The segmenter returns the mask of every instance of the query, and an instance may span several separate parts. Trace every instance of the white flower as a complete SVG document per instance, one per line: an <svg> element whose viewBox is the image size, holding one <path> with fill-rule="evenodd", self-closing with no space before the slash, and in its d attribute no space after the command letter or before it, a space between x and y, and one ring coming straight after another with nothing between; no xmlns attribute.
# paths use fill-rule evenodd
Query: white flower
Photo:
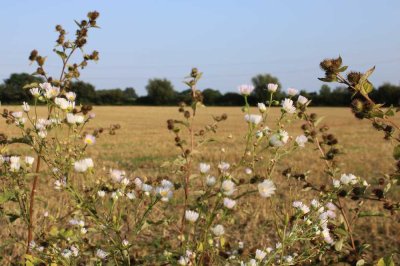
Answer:
<svg viewBox="0 0 400 266"><path fill-rule="evenodd" d="M292 88L288 88L288 90L287 91L289 96L294 96L298 94L299 93L297 89Z"/></svg>
<svg viewBox="0 0 400 266"><path fill-rule="evenodd" d="M125 171L123 171L115 169L110 169L110 175L113 181L119 183L125 178Z"/></svg>
<svg viewBox="0 0 400 266"><path fill-rule="evenodd" d="M132 191L127 193L126 192L126 197L131 200L134 200L136 197L135 193Z"/></svg>
<svg viewBox="0 0 400 266"><path fill-rule="evenodd" d="M211 230L215 236L218 236L216 237L222 236L225 232L224 227L221 225L216 225L215 227L211 228Z"/></svg>
<svg viewBox="0 0 400 266"><path fill-rule="evenodd" d="M175 188L174 187L174 185L171 181L164 179L160 182L163 187L171 189Z"/></svg>
<svg viewBox="0 0 400 266"><path fill-rule="evenodd" d="M332 245L333 243L334 245L334 243L333 239L332 239L328 228L326 228L322 231L322 235L323 237L325 242Z"/></svg>
<svg viewBox="0 0 400 266"><path fill-rule="evenodd" d="M328 202L326 205L327 208L332 211L334 211L338 208L331 202Z"/></svg>
<svg viewBox="0 0 400 266"><path fill-rule="evenodd" d="M166 202L169 201L170 198L172 198L173 194L170 187L157 187L156 190L157 195L159 195L160 196L162 201Z"/></svg>
<svg viewBox="0 0 400 266"><path fill-rule="evenodd" d="M19 171L21 166L20 161L20 157L16 156L11 156L10 159L10 170L11 172L15 172Z"/></svg>
<svg viewBox="0 0 400 266"><path fill-rule="evenodd" d="M34 160L34 158L30 156L26 156L25 159L25 163L30 166L33 164Z"/></svg>
<svg viewBox="0 0 400 266"><path fill-rule="evenodd" d="M80 231L81 234L86 234L87 233L87 229L85 228L81 228Z"/></svg>
<svg viewBox="0 0 400 266"><path fill-rule="evenodd" d="M76 124L80 124L84 123L84 116L80 115L75 115L75 120Z"/></svg>
<svg viewBox="0 0 400 266"><path fill-rule="evenodd" d="M108 253L100 249L97 249L96 254L97 257L101 259L103 259L107 257L108 255Z"/></svg>
<svg viewBox="0 0 400 266"><path fill-rule="evenodd" d="M125 247L127 247L129 245L129 241L125 239L122 241L122 245Z"/></svg>
<svg viewBox="0 0 400 266"><path fill-rule="evenodd" d="M32 88L31 90L30 88L30 93L36 98L40 96L39 88Z"/></svg>
<svg viewBox="0 0 400 266"><path fill-rule="evenodd" d="M29 112L30 111L30 107L28 103L27 102L23 102L22 109L23 107L24 112Z"/></svg>
<svg viewBox="0 0 400 266"><path fill-rule="evenodd" d="M134 180L135 185L137 189L141 189L143 184L142 180L138 177L137 176Z"/></svg>
<svg viewBox="0 0 400 266"><path fill-rule="evenodd" d="M76 94L73 92L67 92L66 94L65 92L65 97L70 101L72 102L75 101L76 97Z"/></svg>
<svg viewBox="0 0 400 266"><path fill-rule="evenodd" d="M276 188L274 184L271 180L267 179L266 178L263 182L258 184L258 190L261 196L265 198L270 197L275 193Z"/></svg>
<svg viewBox="0 0 400 266"><path fill-rule="evenodd" d="M343 183L345 185L351 184L352 185L356 184L358 182L357 177L352 174L343 174L340 179L341 183Z"/></svg>
<svg viewBox="0 0 400 266"><path fill-rule="evenodd" d="M244 116L246 121L249 123L251 123L255 125L259 124L262 120L262 116L261 115L247 114Z"/></svg>
<svg viewBox="0 0 400 266"><path fill-rule="evenodd" d="M181 256L179 260L178 259L178 264L181 265L188 265L190 261L189 258L188 258Z"/></svg>
<svg viewBox="0 0 400 266"><path fill-rule="evenodd" d="M281 105L282 103L282 109L286 112L290 114L292 114L296 112L296 108L294 107L293 102L291 99L286 98L282 101Z"/></svg>
<svg viewBox="0 0 400 266"><path fill-rule="evenodd" d="M254 86L250 85L242 84L244 85L240 85L238 89L240 93L241 94L245 96L247 96L251 94L254 89Z"/></svg>
<svg viewBox="0 0 400 266"><path fill-rule="evenodd" d="M250 260L247 264L247 266L257 266L257 263L255 259L250 259Z"/></svg>
<svg viewBox="0 0 400 266"><path fill-rule="evenodd" d="M47 131L46 130L42 130L38 132L38 136L43 139L46 138L47 134Z"/></svg>
<svg viewBox="0 0 400 266"><path fill-rule="evenodd" d="M235 185L235 183L228 179L222 182L221 188L223 193L228 196L232 195L235 191L236 190Z"/></svg>
<svg viewBox="0 0 400 266"><path fill-rule="evenodd" d="M305 214L307 214L310 210L308 206L304 204L300 207L300 210Z"/></svg>
<svg viewBox="0 0 400 266"><path fill-rule="evenodd" d="M74 257L77 257L79 254L79 249L77 247L73 246L72 245L70 249L72 252Z"/></svg>
<svg viewBox="0 0 400 266"><path fill-rule="evenodd" d="M318 200L314 199L311 201L311 206L317 209L318 208L321 206L320 202Z"/></svg>
<svg viewBox="0 0 400 266"><path fill-rule="evenodd" d="M64 180L56 180L54 183L54 188L57 190L61 190L63 186L64 188L66 185L66 181Z"/></svg>
<svg viewBox="0 0 400 266"><path fill-rule="evenodd" d="M76 124L76 122L75 115L71 113L67 113L66 117L67 123L72 124Z"/></svg>
<svg viewBox="0 0 400 266"><path fill-rule="evenodd" d="M230 209L234 208L235 204L236 206L236 201L226 197L226 199L225 197L223 203L226 208Z"/></svg>
<svg viewBox="0 0 400 266"><path fill-rule="evenodd" d="M278 84L269 83L267 86L268 90L268 91L272 92L276 92L278 88Z"/></svg>
<svg viewBox="0 0 400 266"><path fill-rule="evenodd" d="M130 182L130 180L129 179L125 177L125 179L124 177L121 181L121 183L123 186L127 186Z"/></svg>
<svg viewBox="0 0 400 266"><path fill-rule="evenodd" d="M198 219L199 215L199 213L195 212L196 211L186 210L185 213L185 219L189 221L190 222L194 222Z"/></svg>
<svg viewBox="0 0 400 266"><path fill-rule="evenodd" d="M255 258L260 261L261 261L266 257L267 253L261 250L257 249L255 254Z"/></svg>
<svg viewBox="0 0 400 266"><path fill-rule="evenodd" d="M267 109L264 103L258 103L258 108L261 113L264 113Z"/></svg>
<svg viewBox="0 0 400 266"><path fill-rule="evenodd" d="M216 182L216 178L213 176L207 176L206 178L206 182L207 186L212 187L210 186L214 186Z"/></svg>
<svg viewBox="0 0 400 266"><path fill-rule="evenodd" d="M210 165L205 163L200 163L199 168L201 173L204 174L208 172L209 172L210 168Z"/></svg>
<svg viewBox="0 0 400 266"><path fill-rule="evenodd" d="M106 194L107 193L103 190L99 190L97 193L99 197L103 198Z"/></svg>
<svg viewBox="0 0 400 266"><path fill-rule="evenodd" d="M269 143L273 146L276 147L280 147L287 143L289 136L287 132L283 130L279 130L278 133L274 134L270 137Z"/></svg>
<svg viewBox="0 0 400 266"><path fill-rule="evenodd" d="M72 124L70 125L76 124L80 124L84 123L84 116L80 115L75 115L71 113L67 113L66 117L67 123Z"/></svg>
<svg viewBox="0 0 400 266"><path fill-rule="evenodd" d="M65 110L69 110L67 109L71 110L75 107L74 103L71 102L64 98L56 97L54 100L55 103L60 109Z"/></svg>
<svg viewBox="0 0 400 266"><path fill-rule="evenodd" d="M230 165L230 164L225 162L221 162L220 164L219 162L218 168L219 168L221 172L225 172L229 169Z"/></svg>
<svg viewBox="0 0 400 266"><path fill-rule="evenodd" d="M150 193L153 189L153 188L152 186L147 184L143 184L141 188L142 191L146 193Z"/></svg>
<svg viewBox="0 0 400 266"><path fill-rule="evenodd" d="M308 141L308 138L304 135L299 135L301 136L297 136L295 140L298 146L301 147L305 147L305 143L309 142Z"/></svg>
<svg viewBox="0 0 400 266"><path fill-rule="evenodd" d="M340 181L341 180L334 179L333 181L333 185L335 188L339 188L341 184Z"/></svg>
<svg viewBox="0 0 400 266"><path fill-rule="evenodd" d="M59 95L60 91L60 88L56 87L54 87L49 83L46 82L38 85L44 90L44 95L47 99L51 99L54 98Z"/></svg>
<svg viewBox="0 0 400 266"><path fill-rule="evenodd" d="M23 114L22 112L12 112L12 116L17 119L22 118Z"/></svg>
<svg viewBox="0 0 400 266"><path fill-rule="evenodd" d="M251 175L253 172L251 168L247 168L246 167L245 172L247 175Z"/></svg>
<svg viewBox="0 0 400 266"><path fill-rule="evenodd" d="M61 254L64 258L68 259L72 254L71 250L67 249L64 249Z"/></svg>
<svg viewBox="0 0 400 266"><path fill-rule="evenodd" d="M293 207L296 208L301 208L302 205L303 207L303 203L300 201L294 201L292 204Z"/></svg>
<svg viewBox="0 0 400 266"><path fill-rule="evenodd" d="M301 95L299 95L297 101L298 103L302 105L306 105L308 101L309 100L305 97Z"/></svg>
<svg viewBox="0 0 400 266"><path fill-rule="evenodd" d="M76 172L86 172L88 169L93 168L94 164L92 159L90 158L86 158L75 162L74 164L74 168Z"/></svg>

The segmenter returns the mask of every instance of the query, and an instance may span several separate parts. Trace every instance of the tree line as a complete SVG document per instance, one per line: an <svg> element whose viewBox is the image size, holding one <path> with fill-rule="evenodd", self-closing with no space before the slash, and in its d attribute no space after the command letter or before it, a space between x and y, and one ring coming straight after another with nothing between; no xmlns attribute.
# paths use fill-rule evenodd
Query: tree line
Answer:
<svg viewBox="0 0 400 266"><path fill-rule="evenodd" d="M107 105L175 105L180 102L190 102L190 90L187 90L179 92L175 90L170 80L154 78L149 80L146 88L147 96L138 96L134 87L110 89L96 90L92 84L81 81L72 82L70 90L77 94L78 103L84 104ZM18 104L23 101L29 102L31 98L28 91L23 89L24 85L36 82L43 82L43 80L26 73L13 73L0 86L0 101L4 104ZM346 87L340 87L332 88L325 84L323 84L318 92L308 92L301 89L300 94L311 100L313 106L346 106L350 105L352 93ZM282 100L287 96L280 83L277 77L267 74L260 74L252 78L252 83L255 88L254 92L249 98L249 102L254 105L259 102L264 102L268 100L266 87L268 83L274 83L279 85L279 89L276 94L277 100ZM219 90L208 88L202 91L204 105L215 106L239 106L243 105L243 97L236 92L221 93ZM391 105L398 106L400 103L400 86L387 83L386 82L371 92L371 98L377 102L383 103L388 106Z"/></svg>

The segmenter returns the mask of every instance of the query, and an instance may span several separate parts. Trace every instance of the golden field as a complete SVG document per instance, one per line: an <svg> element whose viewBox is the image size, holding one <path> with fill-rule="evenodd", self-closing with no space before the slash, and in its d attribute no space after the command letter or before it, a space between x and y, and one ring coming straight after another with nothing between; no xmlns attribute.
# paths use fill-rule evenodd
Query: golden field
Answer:
<svg viewBox="0 0 400 266"><path fill-rule="evenodd" d="M122 126L115 136L102 135L94 146L89 148L89 153L95 160L96 168L105 167L113 167L125 170L133 177L138 176L153 178L160 176L169 175L168 169L160 167L164 161L171 160L179 154L179 150L174 144L174 135L167 130L167 119L182 119L177 107L94 107L95 119L88 125L87 130L118 123ZM368 121L356 120L348 108L311 108L309 110L325 118L321 123L330 126L330 132L338 138L343 153L338 157L339 165L342 173L351 173L366 179L372 184L376 184L379 178L395 169L395 162L391 155L393 147L392 143L383 140L383 134L374 130ZM247 125L244 120L240 107L206 107L199 109L195 122L198 129L212 122L212 115L220 115L225 112L228 116L228 120L219 124L218 132L215 136L216 142L204 146L198 156L198 161L212 162L223 160L232 163L238 160L243 153L244 145L244 135ZM287 204L290 205L292 199L299 198L309 199L313 197L309 192L305 193L300 190L290 191L291 195L286 195L288 181L294 184L298 181L286 180L280 173L289 166L297 172L304 172L310 170L309 178L321 186L328 181L323 170L324 164L319 158L319 154L315 150L313 144L309 143L304 149L296 151L277 165L273 179L277 184L279 196L283 199L290 199ZM371 252L373 256L378 256L400 248L399 225L399 217L389 215L385 218L365 218L357 227L359 232L368 243L372 244ZM250 214L252 219L238 227L241 235L244 231L251 230L259 235L259 239L247 239L243 236L247 243L256 245L261 243L266 244L271 241L267 229L272 225L263 223L263 217L268 216L269 207L265 205L254 207L253 201L258 197L251 197L247 202L240 202L242 212L239 216L242 221L248 220ZM294 121L287 129L291 137L295 137L301 133L301 121ZM2 123L0 131L8 135L17 132L15 127ZM272 110L268 125L272 128L280 110L277 108ZM39 196L49 188L43 182L39 189ZM377 210L382 209L380 205L375 205ZM5 107L12 110L20 107ZM221 152L221 148L225 148L225 153ZM349 204L348 208L355 207ZM53 203L49 203L50 209Z"/></svg>

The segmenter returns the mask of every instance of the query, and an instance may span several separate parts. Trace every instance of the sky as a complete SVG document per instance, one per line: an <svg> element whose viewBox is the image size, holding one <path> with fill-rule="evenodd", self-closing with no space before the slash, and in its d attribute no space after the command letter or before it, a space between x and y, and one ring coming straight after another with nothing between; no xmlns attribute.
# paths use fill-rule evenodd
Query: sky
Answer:
<svg viewBox="0 0 400 266"><path fill-rule="evenodd" d="M84 19L88 11L95 10L100 12L98 23L102 29L90 31L89 42L85 49L88 53L94 49L100 51L100 60L82 71L81 80L92 83L99 89L134 87L140 96L146 94L145 86L150 78L166 78L172 81L177 92L186 89L182 81L192 67L198 67L204 74L198 88L213 88L225 92L237 90L238 85L250 83L253 76L262 73L269 73L278 77L284 88L291 87L313 91L319 90L322 83L316 78L324 75L319 68L319 63L322 59L341 55L345 64L353 70L364 71L375 64L376 70L371 80L377 87L385 81L400 85L400 0L338 0L334 1L322 0L245 0L124 0L103 1L99 0L2 0L0 11L0 81L6 78L13 72L34 72L35 68L29 64L28 57L31 50L36 49L43 55L48 55L47 68L51 76L60 73L60 60L52 51L57 35L53 26L60 24L73 36L76 26L73 21Z"/></svg>

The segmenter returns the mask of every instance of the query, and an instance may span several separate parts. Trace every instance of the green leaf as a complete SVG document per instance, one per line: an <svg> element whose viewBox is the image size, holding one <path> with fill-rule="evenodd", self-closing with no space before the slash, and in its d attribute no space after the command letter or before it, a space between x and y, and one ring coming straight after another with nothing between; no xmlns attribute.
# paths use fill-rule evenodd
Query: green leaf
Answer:
<svg viewBox="0 0 400 266"><path fill-rule="evenodd" d="M39 86L40 85L36 82L28 84L27 84L23 86L23 89L29 89L34 88Z"/></svg>
<svg viewBox="0 0 400 266"><path fill-rule="evenodd" d="M348 68L348 66L344 66L340 68L339 67L338 72L343 72L347 70Z"/></svg>
<svg viewBox="0 0 400 266"><path fill-rule="evenodd" d="M332 82L335 80L331 78L317 78L321 81L326 82Z"/></svg>
<svg viewBox="0 0 400 266"><path fill-rule="evenodd" d="M388 255L382 258L378 261L377 266L395 266L395 264L393 260L392 255Z"/></svg>
<svg viewBox="0 0 400 266"><path fill-rule="evenodd" d="M384 215L384 214L380 212L368 211L361 211L358 215L358 217L372 217L376 216L383 217Z"/></svg>
<svg viewBox="0 0 400 266"><path fill-rule="evenodd" d="M362 92L366 94L369 94L373 89L373 85L367 80L362 84Z"/></svg>
<svg viewBox="0 0 400 266"><path fill-rule="evenodd" d="M13 192L9 191L5 191L2 193L0 193L0 204L3 204L9 201L13 201L15 198L15 196Z"/></svg>
<svg viewBox="0 0 400 266"><path fill-rule="evenodd" d="M67 56L64 52L54 49L53 51L58 55L64 60L68 57Z"/></svg>
<svg viewBox="0 0 400 266"><path fill-rule="evenodd" d="M393 157L397 160L399 160L400 158L400 144L396 146L393 151Z"/></svg>

